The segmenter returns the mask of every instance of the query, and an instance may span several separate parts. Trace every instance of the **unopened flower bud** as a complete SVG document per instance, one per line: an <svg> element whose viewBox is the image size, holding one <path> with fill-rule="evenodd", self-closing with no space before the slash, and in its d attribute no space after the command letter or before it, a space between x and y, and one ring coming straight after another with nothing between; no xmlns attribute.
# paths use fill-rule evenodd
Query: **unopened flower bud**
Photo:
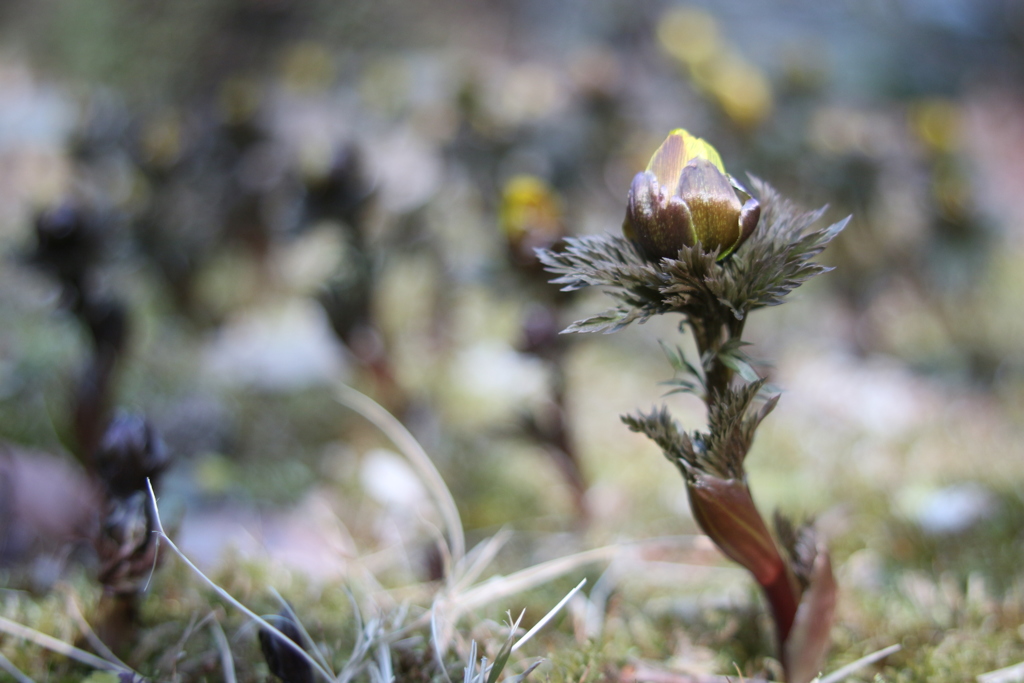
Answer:
<svg viewBox="0 0 1024 683"><path fill-rule="evenodd" d="M97 472L111 496L126 497L146 489L146 480L155 478L169 465L169 454L163 441L152 425L141 416L133 414L122 414L115 417L107 428L96 454Z"/></svg>
<svg viewBox="0 0 1024 683"><path fill-rule="evenodd" d="M260 646L271 673L285 683L313 683L314 673L307 659L300 654L292 645L288 644L278 635L262 627L258 632ZM298 646L302 643L300 632L290 610L284 608L272 621L273 625L285 636Z"/></svg>
<svg viewBox="0 0 1024 683"><path fill-rule="evenodd" d="M71 284L78 286L88 270L95 265L102 251L102 227L96 215L77 203L66 201L40 213L35 219L35 231L36 245L29 257L34 264L55 275L66 285Z"/></svg>
<svg viewBox="0 0 1024 683"><path fill-rule="evenodd" d="M675 129L654 154L646 170L636 175L629 192L626 216L623 225L624 235L636 244L651 259L676 258L681 248L694 246L699 242L707 252L718 250L718 258L722 259L741 245L754 232L760 216L760 205L752 196L742 205L735 191L739 187L725 172L720 156L711 145L681 129Z"/></svg>

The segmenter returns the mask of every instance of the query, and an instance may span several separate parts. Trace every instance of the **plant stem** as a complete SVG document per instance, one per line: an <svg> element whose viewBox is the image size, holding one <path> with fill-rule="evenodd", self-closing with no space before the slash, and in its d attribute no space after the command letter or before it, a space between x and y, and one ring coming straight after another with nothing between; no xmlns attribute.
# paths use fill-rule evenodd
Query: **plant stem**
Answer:
<svg viewBox="0 0 1024 683"><path fill-rule="evenodd" d="M704 399L709 408L716 395L720 396L728 388L733 376L733 371L718 359L718 351L727 340L741 338L745 321L732 318L726 322L716 319L704 320L688 317L687 322L692 331L702 361L710 352L712 356L705 366L707 395ZM724 334L728 330L728 337Z"/></svg>
<svg viewBox="0 0 1024 683"><path fill-rule="evenodd" d="M703 399L709 411L721 400L733 377L733 371L718 358L718 351L727 340L741 339L745 320L732 318L725 322L716 319L702 320L690 318L688 323L693 333L704 366L707 392ZM783 650L793 624L799 602L799 593L788 565L783 561L773 577L760 583L770 605L777 632L780 652ZM704 359L709 353L713 354L705 364Z"/></svg>
<svg viewBox="0 0 1024 683"><path fill-rule="evenodd" d="M798 605L798 596L795 589L794 580L786 564L774 579L761 585L770 605L777 632L779 651L783 651L795 618Z"/></svg>

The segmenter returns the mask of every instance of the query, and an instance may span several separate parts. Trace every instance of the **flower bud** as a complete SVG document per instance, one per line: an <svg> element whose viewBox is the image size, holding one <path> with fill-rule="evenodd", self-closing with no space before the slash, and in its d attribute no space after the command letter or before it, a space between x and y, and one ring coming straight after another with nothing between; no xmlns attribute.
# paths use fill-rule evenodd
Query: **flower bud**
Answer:
<svg viewBox="0 0 1024 683"><path fill-rule="evenodd" d="M753 233L760 216L760 205L752 196L742 205L735 191L739 187L725 172L720 156L711 145L681 129L673 130L653 156L646 170L635 176L630 189L623 233L650 259L677 258L680 249L700 243L705 251L718 251L719 261L735 250Z"/></svg>
<svg viewBox="0 0 1024 683"><path fill-rule="evenodd" d="M278 635L264 628L259 628L258 635L260 646L271 673L285 683L313 683L314 673L307 659L300 654L293 646L287 643ZM289 609L283 609L273 621L274 626L285 636L296 645L301 647L302 639L297 625Z"/></svg>
<svg viewBox="0 0 1024 683"><path fill-rule="evenodd" d="M63 284L78 287L88 271L95 266L103 251L104 226L96 213L73 201L66 201L39 213L35 220L35 249L29 256L32 263L56 276Z"/></svg>
<svg viewBox="0 0 1024 683"><path fill-rule="evenodd" d="M169 464L169 454L163 441L151 424L140 415L126 414L117 415L107 427L96 453L96 472L105 485L109 494L116 497L127 497L138 491L146 491L146 479L155 479Z"/></svg>

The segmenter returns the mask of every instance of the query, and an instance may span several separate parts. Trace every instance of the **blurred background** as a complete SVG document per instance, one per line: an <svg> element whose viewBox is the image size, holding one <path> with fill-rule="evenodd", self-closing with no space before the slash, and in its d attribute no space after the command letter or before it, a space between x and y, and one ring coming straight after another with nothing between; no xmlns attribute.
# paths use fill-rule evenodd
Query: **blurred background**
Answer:
<svg viewBox="0 0 1024 683"><path fill-rule="evenodd" d="M109 405L144 413L162 434L173 460L163 479L164 505L186 551L209 567L230 547L326 579L345 577L351 556L379 552L394 581L435 577L430 494L386 438L333 397L339 379L370 396L407 425L434 459L454 496L473 542L507 525L522 532L523 558L615 541L694 533L681 481L653 444L623 427L619 414L659 402L671 370L657 341L679 342L678 320L660 320L610 336L558 336L557 331L609 302L599 292L559 293L531 252L569 235L620 231L628 184L671 128L683 127L716 145L730 174L761 177L803 207L829 206L822 220L854 219L822 258L836 269L796 292L785 307L758 311L748 326L751 350L784 397L761 429L748 465L759 506L816 515L833 541L841 586L876 594L892 589L908 612L886 622L896 642L942 603L941 581L984 586L985 609L1022 592L1024 447L1024 5L1010 0L696 2L587 0L379 1L213 0L194 2L3 0L0 20L0 440L70 462L76 381L103 339L82 332L60 282L67 261L82 265L87 290L123 306L129 322ZM80 242L48 270L38 266L55 210ZM661 563L635 582L705 592L694 576ZM854 610L841 617L839 643L849 648L868 637L870 619ZM688 429L704 425L699 402L675 395L665 400ZM36 550L7 543L6 561L21 562ZM1014 625L1002 658L1024 649Z"/></svg>

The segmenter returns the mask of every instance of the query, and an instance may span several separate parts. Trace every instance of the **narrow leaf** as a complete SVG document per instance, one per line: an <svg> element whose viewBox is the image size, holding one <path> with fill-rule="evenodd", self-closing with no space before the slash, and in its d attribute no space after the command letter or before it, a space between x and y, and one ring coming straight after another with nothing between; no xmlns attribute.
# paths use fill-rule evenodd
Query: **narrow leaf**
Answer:
<svg viewBox="0 0 1024 683"><path fill-rule="evenodd" d="M513 648L515 633L525 613L525 609L513 624L510 624L510 633L508 638L495 658L487 683L496 683L509 658Z"/></svg>
<svg viewBox="0 0 1024 683"><path fill-rule="evenodd" d="M522 681L526 680L529 676L544 660L542 659L532 664L521 674L512 678L508 683L522 683Z"/></svg>
<svg viewBox="0 0 1024 683"><path fill-rule="evenodd" d="M723 364L741 376L746 382L758 382L761 378L748 361L738 356L732 355L719 355Z"/></svg>
<svg viewBox="0 0 1024 683"><path fill-rule="evenodd" d="M810 582L799 605L789 637L784 644L784 667L787 672L787 680L791 683L809 683L819 674L830 644L830 634L835 612L837 597L837 587L828 552L824 547L819 547L814 563Z"/></svg>

